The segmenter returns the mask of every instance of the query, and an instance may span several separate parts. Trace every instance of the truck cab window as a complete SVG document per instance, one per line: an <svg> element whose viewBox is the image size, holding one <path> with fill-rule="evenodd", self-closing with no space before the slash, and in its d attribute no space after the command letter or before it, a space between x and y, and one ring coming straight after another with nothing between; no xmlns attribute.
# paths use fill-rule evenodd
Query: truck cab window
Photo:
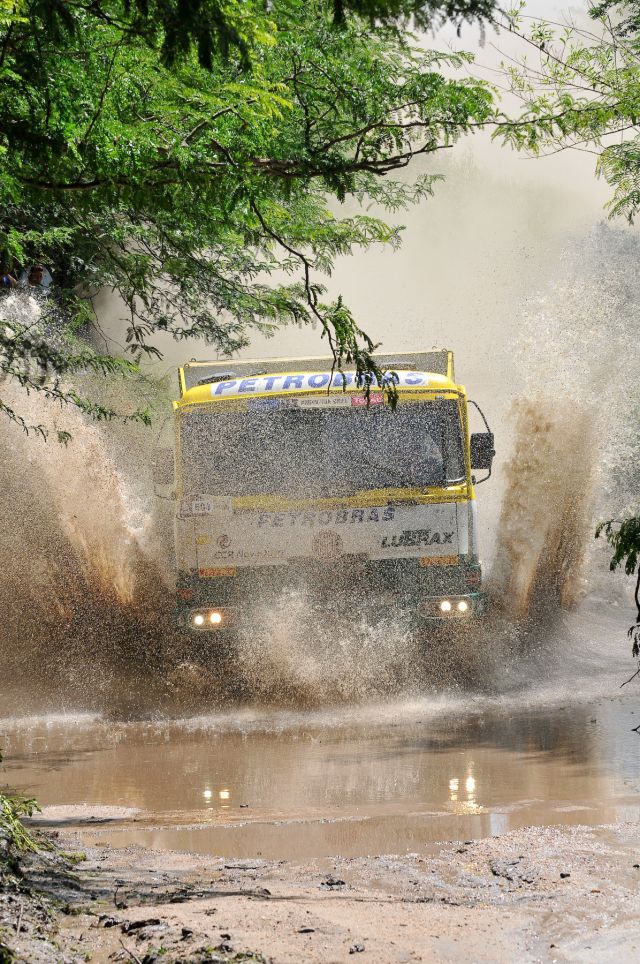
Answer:
<svg viewBox="0 0 640 964"><path fill-rule="evenodd" d="M340 496L362 490L438 486L463 479L465 474L461 426L456 401L402 402L394 412L382 404L365 407L288 409L263 412L187 413L182 417L181 436L184 487L187 492L240 496L244 495L275 494L296 498Z"/></svg>

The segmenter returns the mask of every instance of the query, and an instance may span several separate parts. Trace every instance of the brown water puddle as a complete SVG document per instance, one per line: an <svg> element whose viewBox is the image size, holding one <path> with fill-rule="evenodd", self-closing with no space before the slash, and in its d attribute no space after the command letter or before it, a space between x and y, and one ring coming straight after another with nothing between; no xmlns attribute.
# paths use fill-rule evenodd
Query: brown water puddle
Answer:
<svg viewBox="0 0 640 964"><path fill-rule="evenodd" d="M440 705L437 712L414 703L368 709L341 719L338 714L237 715L176 722L108 723L95 718L43 719L0 722L0 743L5 751L5 781L37 797L43 806L42 822L51 828L80 828L89 841L120 847L134 845L221 855L229 858L304 859L340 854L346 856L419 851L431 842L494 836L522 826L553 824L599 824L625 820L640 822L640 736L629 731L636 721L636 700L603 699L586 706L542 706L527 712L512 706Z"/></svg>

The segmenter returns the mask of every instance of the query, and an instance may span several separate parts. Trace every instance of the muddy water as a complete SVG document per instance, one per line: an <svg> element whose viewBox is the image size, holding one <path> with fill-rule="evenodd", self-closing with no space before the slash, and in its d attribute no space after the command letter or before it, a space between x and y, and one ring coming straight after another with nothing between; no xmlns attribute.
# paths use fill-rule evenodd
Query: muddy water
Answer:
<svg viewBox="0 0 640 964"><path fill-rule="evenodd" d="M553 678L539 678L514 688L509 695L484 692L426 696L382 704L304 712L245 709L186 719L119 722L85 714L0 720L0 741L6 757L3 780L37 797L43 807L42 822L53 828L79 827L94 842L119 846L132 844L221 855L231 858L308 858L318 856L413 852L435 841L484 837L531 824L600 824L623 819L640 822L640 736L631 730L640 720L640 701L631 686L620 693L622 664L611 665L587 652L579 670L567 660L568 676L554 668Z"/></svg>

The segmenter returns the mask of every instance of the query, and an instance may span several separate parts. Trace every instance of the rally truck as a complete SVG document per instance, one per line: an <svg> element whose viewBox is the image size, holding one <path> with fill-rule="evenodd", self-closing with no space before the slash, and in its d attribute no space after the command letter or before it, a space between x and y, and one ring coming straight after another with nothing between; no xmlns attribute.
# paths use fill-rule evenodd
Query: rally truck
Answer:
<svg viewBox="0 0 640 964"><path fill-rule="evenodd" d="M292 591L304 592L309 610L362 615L374 620L401 612L419 627L481 617L487 608L478 553L475 490L477 471L491 473L494 439L482 415L486 431L469 434L469 404L464 386L455 382L453 353L445 349L426 352L373 356L383 379L334 369L332 358L270 359L254 361L192 361L179 369L180 398L173 403L175 439L170 480L160 460L156 462L156 482L173 485L177 574L177 623L189 633L230 633L260 620L265 611L273 612ZM388 387L392 386L396 404L390 405Z"/></svg>

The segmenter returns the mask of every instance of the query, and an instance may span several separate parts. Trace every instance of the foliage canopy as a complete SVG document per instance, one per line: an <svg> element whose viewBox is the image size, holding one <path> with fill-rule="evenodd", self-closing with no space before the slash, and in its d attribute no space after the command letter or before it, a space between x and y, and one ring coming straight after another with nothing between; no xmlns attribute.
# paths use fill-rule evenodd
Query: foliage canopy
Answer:
<svg viewBox="0 0 640 964"><path fill-rule="evenodd" d="M640 657L640 518L633 516L620 521L608 520L599 524L596 530L596 538L603 534L614 551L610 563L610 569L614 571L623 564L626 575L636 574L635 599L637 613L635 625L630 628L628 634L632 642L632 656Z"/></svg>
<svg viewBox="0 0 640 964"><path fill-rule="evenodd" d="M529 24L524 12L524 3L506 14L504 22L508 30L520 36L532 54L505 65L511 90L522 101L520 116L505 119L494 133L517 148L538 155L568 149L587 151L596 155L596 172L605 178L614 191L608 208L612 216L622 216L633 223L640 206L640 21L636 3L605 1L589 7L590 23L568 21L565 25L536 19Z"/></svg>
<svg viewBox="0 0 640 964"><path fill-rule="evenodd" d="M160 330L180 339L198 335L226 354L245 346L252 330L269 331L282 323L317 323L330 342L338 366L351 361L365 371L373 346L341 299L325 305L318 273L330 274L336 256L377 243L397 245L399 230L366 212L337 217L334 205L350 197L395 211L431 193L435 177L423 176L410 184L396 176L416 157L446 148L490 116L493 95L483 82L452 78L468 57L425 50L397 23L371 27L371 17L399 18L417 5L345 5L346 20L337 27L335 7L322 1L278 0L271 7L234 0L175 3L164 0L104 0L73 3L28 0L9 6L0 30L0 189L4 217L0 229L0 256L5 271L39 261L52 268L57 293L43 300L40 326L0 327L1 367L30 390L46 389L64 401L86 404L69 393L62 379L85 363L107 370L115 364L77 346L77 331L90 321L92 298L105 287L117 292L126 307L128 352L132 362L158 354L152 336ZM60 318L73 319L55 343L38 333L60 327ZM33 375L33 357L55 377L44 380ZM195 33L197 17L205 15L209 40ZM483 4L462 4L458 11L486 10ZM86 403L89 414L109 414Z"/></svg>

